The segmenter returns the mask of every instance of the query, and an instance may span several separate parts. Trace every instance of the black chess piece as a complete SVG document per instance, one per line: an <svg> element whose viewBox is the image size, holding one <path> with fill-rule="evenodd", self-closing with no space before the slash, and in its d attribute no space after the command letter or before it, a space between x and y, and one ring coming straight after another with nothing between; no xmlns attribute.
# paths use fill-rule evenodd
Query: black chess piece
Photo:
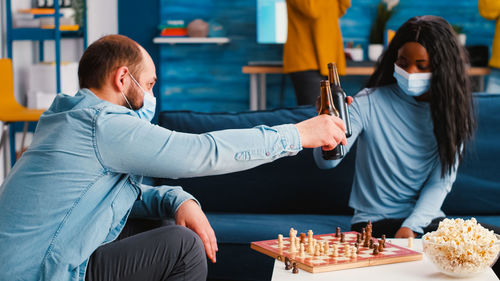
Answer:
<svg viewBox="0 0 500 281"><path fill-rule="evenodd" d="M289 258L287 257L285 257L285 263L284 261L285 265L285 270L290 270L291 268L291 263Z"/></svg>
<svg viewBox="0 0 500 281"><path fill-rule="evenodd" d="M298 274L299 272L299 270L298 270L296 262L293 262L293 268L292 273L294 274Z"/></svg>

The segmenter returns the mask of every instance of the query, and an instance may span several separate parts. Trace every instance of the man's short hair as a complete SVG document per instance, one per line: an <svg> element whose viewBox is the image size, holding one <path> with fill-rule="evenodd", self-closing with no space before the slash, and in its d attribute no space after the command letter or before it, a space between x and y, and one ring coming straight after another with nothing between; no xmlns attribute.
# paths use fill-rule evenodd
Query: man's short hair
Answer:
<svg viewBox="0 0 500 281"><path fill-rule="evenodd" d="M86 49L79 62L78 75L80 88L91 88L100 89L104 84L109 75L121 66L127 66L132 73L135 75L142 65L143 59L143 55L138 44L133 40L125 36L119 35L109 35L101 38L93 43Z"/></svg>

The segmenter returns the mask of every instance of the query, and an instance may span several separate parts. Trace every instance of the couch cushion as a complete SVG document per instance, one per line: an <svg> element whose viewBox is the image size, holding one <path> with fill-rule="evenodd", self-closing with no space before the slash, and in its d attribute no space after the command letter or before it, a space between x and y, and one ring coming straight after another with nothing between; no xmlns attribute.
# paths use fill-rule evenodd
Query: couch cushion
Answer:
<svg viewBox="0 0 500 281"><path fill-rule="evenodd" d="M500 106L500 94L476 94L475 98L478 120L478 128L473 141L467 148L464 161L460 164L456 181L453 186L443 205L443 211L448 215L496 215L500 214Z"/></svg>
<svg viewBox="0 0 500 281"><path fill-rule="evenodd" d="M200 201L205 211L212 212L265 213L341 214L349 215L353 212L348 206L348 201L354 170L354 163L355 153L350 153L336 169L328 170L321 170L317 168L313 158L311 149L305 149L293 157L286 157L264 165L245 171L223 175L173 180L169 179L160 179L155 184L179 185L192 194ZM288 123L296 123L316 115L314 107L310 106L282 109L236 113L201 113L181 111L161 112L158 125L177 131L192 133L199 133L232 128L248 128L263 124L271 126Z"/></svg>

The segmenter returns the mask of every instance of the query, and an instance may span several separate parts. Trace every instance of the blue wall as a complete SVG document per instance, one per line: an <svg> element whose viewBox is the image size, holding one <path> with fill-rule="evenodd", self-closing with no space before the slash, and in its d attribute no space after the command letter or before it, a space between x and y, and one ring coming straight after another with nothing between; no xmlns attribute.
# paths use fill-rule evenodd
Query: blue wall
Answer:
<svg viewBox="0 0 500 281"><path fill-rule="evenodd" d="M223 25L231 42L223 45L202 44L198 45L160 45L157 66L160 79L161 106L162 110L186 109L211 112L216 111L240 111L248 109L249 76L241 73L241 67L251 61L280 61L282 56L282 45L256 44L256 0L198 0L194 1L176 0L160 0L159 17L161 21L172 19L183 19L187 22L198 17L206 21L214 20ZM490 45L494 32L494 23L483 19L477 11L477 0L401 0L396 14L388 23L388 28L396 29L409 18L416 15L430 14L442 16L451 23L462 25L467 36L467 45ZM366 46L369 32L379 0L352 0L352 6L341 20L341 27L345 42L352 41ZM280 106L279 97L283 75L267 75L268 108ZM362 86L367 77L342 77L343 86L348 94L355 94ZM295 106L294 92L289 79L285 76L285 106ZM132 6L128 9L136 9Z"/></svg>

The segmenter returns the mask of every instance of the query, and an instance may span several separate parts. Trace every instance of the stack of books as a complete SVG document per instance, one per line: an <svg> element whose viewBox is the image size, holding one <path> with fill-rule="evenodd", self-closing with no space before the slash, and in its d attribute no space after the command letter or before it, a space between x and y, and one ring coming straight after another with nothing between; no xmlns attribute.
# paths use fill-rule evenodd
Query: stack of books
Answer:
<svg viewBox="0 0 500 281"><path fill-rule="evenodd" d="M21 9L13 15L13 24L14 28L34 28L55 29L55 10L51 8L34 8L32 9ZM59 17L60 29L62 31L75 31L79 29L79 27L74 21L74 10L70 8L60 9Z"/></svg>
<svg viewBox="0 0 500 281"><path fill-rule="evenodd" d="M164 24L159 25L159 28L161 31L160 35L166 37L182 37L187 36L187 28L185 24L184 20L169 20Z"/></svg>

